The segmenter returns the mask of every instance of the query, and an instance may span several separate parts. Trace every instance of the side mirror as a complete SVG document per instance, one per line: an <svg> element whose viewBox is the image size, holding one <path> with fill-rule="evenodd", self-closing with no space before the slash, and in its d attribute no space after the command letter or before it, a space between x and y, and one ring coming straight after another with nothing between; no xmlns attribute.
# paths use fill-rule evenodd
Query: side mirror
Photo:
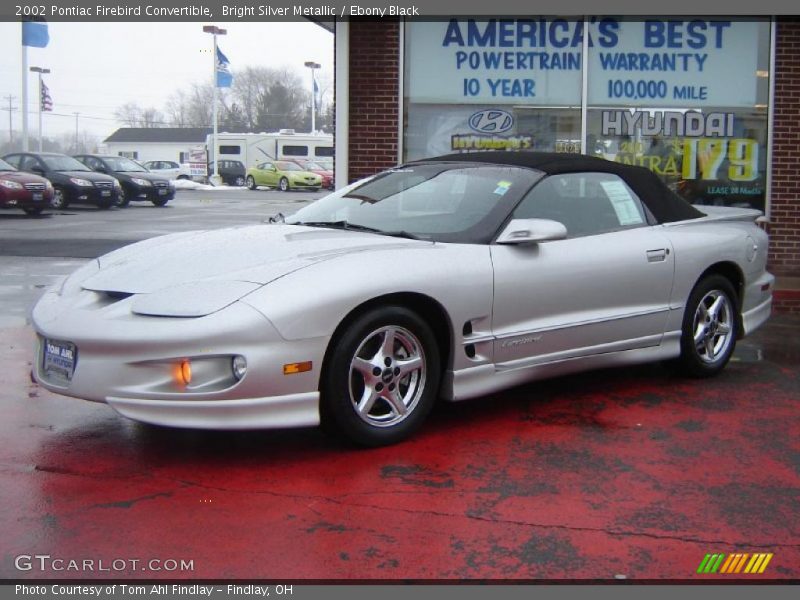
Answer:
<svg viewBox="0 0 800 600"><path fill-rule="evenodd" d="M537 243L539 242L565 239L567 236L567 228L561 223L556 221L545 219L513 219L508 224L496 240L497 244L511 245Z"/></svg>
<svg viewBox="0 0 800 600"><path fill-rule="evenodd" d="M32 166L30 169L31 172L40 175L44 176L44 169L38 166Z"/></svg>
<svg viewBox="0 0 800 600"><path fill-rule="evenodd" d="M107 173L107 169L103 166L102 165L98 166L94 169L96 172L103 173Z"/></svg>

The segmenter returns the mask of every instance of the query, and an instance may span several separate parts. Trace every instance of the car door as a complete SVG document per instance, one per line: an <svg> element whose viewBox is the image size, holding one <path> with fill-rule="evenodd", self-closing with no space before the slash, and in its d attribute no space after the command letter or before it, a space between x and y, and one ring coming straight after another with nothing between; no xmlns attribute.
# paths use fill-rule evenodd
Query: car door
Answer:
<svg viewBox="0 0 800 600"><path fill-rule="evenodd" d="M512 218L538 218L559 221L567 227L568 238L524 245L495 245L491 247L495 281L493 324L496 363L521 366L600 353L659 345L665 327L674 273L674 256L669 243L634 192L616 175L601 173L575 173L547 177L540 181L515 209Z"/></svg>
<svg viewBox="0 0 800 600"><path fill-rule="evenodd" d="M278 181L278 171L273 163L263 163L262 168L260 171L261 176L260 185L269 186L273 187L277 185Z"/></svg>

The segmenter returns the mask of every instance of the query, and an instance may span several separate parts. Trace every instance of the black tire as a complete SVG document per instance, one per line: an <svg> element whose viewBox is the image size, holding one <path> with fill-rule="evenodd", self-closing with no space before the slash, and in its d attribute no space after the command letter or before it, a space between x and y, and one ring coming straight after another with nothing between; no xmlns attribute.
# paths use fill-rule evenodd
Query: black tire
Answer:
<svg viewBox="0 0 800 600"><path fill-rule="evenodd" d="M734 351L739 331L738 300L734 288L728 279L720 275L710 275L700 280L692 291L687 302L682 324L681 353L677 363L683 373L690 376L700 378L716 375L725 367ZM709 310L718 302L720 306L715 310Z"/></svg>
<svg viewBox="0 0 800 600"><path fill-rule="evenodd" d="M246 179L246 184L249 190L256 190L257 186L253 177L249 175Z"/></svg>
<svg viewBox="0 0 800 600"><path fill-rule="evenodd" d="M113 205L118 208L126 208L130 203L130 196L123 186L118 192L117 198Z"/></svg>
<svg viewBox="0 0 800 600"><path fill-rule="evenodd" d="M281 191L286 192L290 191L290 187L288 179L286 177L282 177L279 182L278 186Z"/></svg>
<svg viewBox="0 0 800 600"><path fill-rule="evenodd" d="M54 185L54 192L53 197L51 201L51 207L55 209L66 209L69 204L65 190L62 188Z"/></svg>
<svg viewBox="0 0 800 600"><path fill-rule="evenodd" d="M152 204L157 207L161 207L165 206L168 202L170 198L163 198L159 197L151 200Z"/></svg>
<svg viewBox="0 0 800 600"><path fill-rule="evenodd" d="M233 181L233 185L237 187L241 187L245 185L245 180L244 176L236 176L234 180Z"/></svg>
<svg viewBox="0 0 800 600"><path fill-rule="evenodd" d="M428 324L414 312L400 306L386 306L372 309L356 317L331 342L321 380L321 416L323 427L360 445L372 447L394 444L410 436L420 427L432 408L438 395L441 372L440 353L434 336ZM357 409L359 402L363 403L362 412ZM391 346L391 352L386 352L388 342Z"/></svg>
<svg viewBox="0 0 800 600"><path fill-rule="evenodd" d="M32 216L37 216L41 214L43 210L43 207L24 207L23 210L27 215Z"/></svg>
<svg viewBox="0 0 800 600"><path fill-rule="evenodd" d="M179 180L190 180L190 177L185 175L180 175L176 178Z"/></svg>

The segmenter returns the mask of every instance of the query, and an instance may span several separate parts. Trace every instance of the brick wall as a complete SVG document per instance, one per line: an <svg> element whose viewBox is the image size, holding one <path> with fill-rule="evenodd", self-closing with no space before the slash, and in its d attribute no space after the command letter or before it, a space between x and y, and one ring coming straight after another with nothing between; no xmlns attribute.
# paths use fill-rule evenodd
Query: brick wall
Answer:
<svg viewBox="0 0 800 600"><path fill-rule="evenodd" d="M398 163L399 91L400 74L399 25L398 21L352 19L350 23L350 54L349 115L350 119L349 138L349 180L353 181L373 174L382 169L394 166Z"/></svg>
<svg viewBox="0 0 800 600"><path fill-rule="evenodd" d="M800 20L781 20L777 22L775 80L773 162L771 200L770 247L769 269L778 276L800 276L800 105Z"/></svg>

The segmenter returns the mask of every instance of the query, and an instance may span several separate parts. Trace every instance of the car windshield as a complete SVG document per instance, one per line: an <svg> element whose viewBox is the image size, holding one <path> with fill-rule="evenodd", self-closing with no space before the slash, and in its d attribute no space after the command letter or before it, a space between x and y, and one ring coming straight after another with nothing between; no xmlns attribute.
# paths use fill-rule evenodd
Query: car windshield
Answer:
<svg viewBox="0 0 800 600"><path fill-rule="evenodd" d="M282 171L300 171L304 170L301 167L294 163L281 161L282 162L276 162L275 164L278 169Z"/></svg>
<svg viewBox="0 0 800 600"><path fill-rule="evenodd" d="M13 166L1 159L0 160L0 171L14 171L16 170Z"/></svg>
<svg viewBox="0 0 800 600"><path fill-rule="evenodd" d="M42 159L49 170L56 171L90 171L90 169L74 158L67 156L43 156Z"/></svg>
<svg viewBox="0 0 800 600"><path fill-rule="evenodd" d="M522 196L542 177L542 173L531 169L506 166L437 162L413 164L390 170L342 189L300 210L285 221L290 224L373 230L377 233L398 234L436 241L470 243L489 243Z"/></svg>
<svg viewBox="0 0 800 600"><path fill-rule="evenodd" d="M147 170L141 165L130 159L123 157L104 157L103 160L114 172L147 172Z"/></svg>

